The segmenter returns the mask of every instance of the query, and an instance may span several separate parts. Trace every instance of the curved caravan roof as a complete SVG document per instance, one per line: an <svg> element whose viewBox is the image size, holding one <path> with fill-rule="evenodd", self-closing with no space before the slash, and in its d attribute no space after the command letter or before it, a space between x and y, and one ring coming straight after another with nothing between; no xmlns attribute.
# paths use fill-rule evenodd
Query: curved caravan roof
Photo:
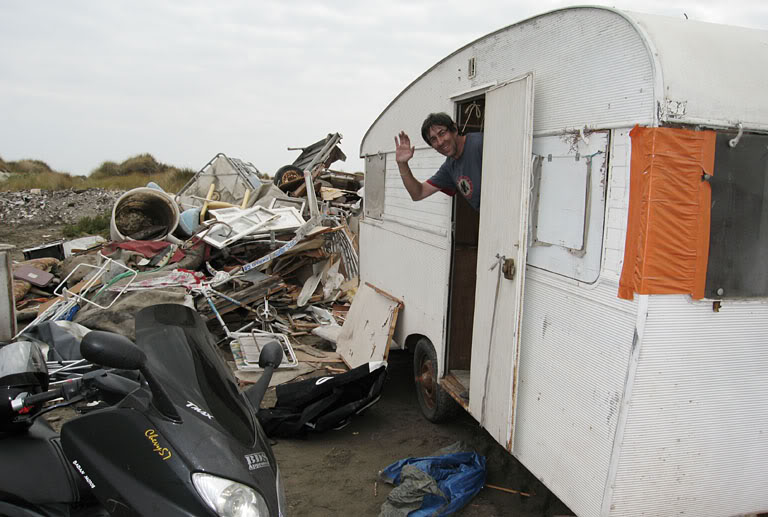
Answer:
<svg viewBox="0 0 768 517"><path fill-rule="evenodd" d="M477 94L494 85L533 70L535 85L534 132L544 134L583 127L600 128L671 123L697 124L715 127L735 127L740 122L746 130L768 131L768 97L764 94L768 81L768 31L749 29L652 15L624 12L609 8L584 6L552 11L495 31L461 48L433 66L402 91L385 109L368 130L361 144L361 156L393 150L393 135L404 129L420 144L420 125L427 113L437 111L454 112L453 102ZM467 68L470 57L476 60L475 76L468 79Z"/></svg>

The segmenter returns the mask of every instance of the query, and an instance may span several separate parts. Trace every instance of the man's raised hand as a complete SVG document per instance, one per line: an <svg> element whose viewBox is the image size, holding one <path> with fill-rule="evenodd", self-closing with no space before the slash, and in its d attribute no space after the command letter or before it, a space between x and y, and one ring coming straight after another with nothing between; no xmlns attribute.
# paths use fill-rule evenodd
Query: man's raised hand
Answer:
<svg viewBox="0 0 768 517"><path fill-rule="evenodd" d="M413 157L415 149L411 145L409 136L402 130L395 138L396 150L396 154L395 158L397 163L406 163Z"/></svg>

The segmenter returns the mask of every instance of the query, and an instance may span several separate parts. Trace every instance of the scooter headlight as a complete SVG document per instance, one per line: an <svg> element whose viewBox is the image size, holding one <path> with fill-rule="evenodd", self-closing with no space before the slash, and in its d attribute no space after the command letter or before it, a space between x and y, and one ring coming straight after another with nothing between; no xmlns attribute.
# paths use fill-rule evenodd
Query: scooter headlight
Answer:
<svg viewBox="0 0 768 517"><path fill-rule="evenodd" d="M210 507L221 517L269 517L269 511L266 502L261 494L249 486L223 478L203 473L194 473L192 476L193 484L200 495Z"/></svg>

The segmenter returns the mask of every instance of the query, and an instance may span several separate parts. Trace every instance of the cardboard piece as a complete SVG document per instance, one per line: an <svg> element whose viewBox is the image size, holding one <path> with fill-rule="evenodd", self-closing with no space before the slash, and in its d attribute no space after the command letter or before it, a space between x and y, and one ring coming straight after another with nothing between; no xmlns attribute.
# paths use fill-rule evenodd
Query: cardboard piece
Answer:
<svg viewBox="0 0 768 517"><path fill-rule="evenodd" d="M352 303L337 341L337 351L350 369L372 361L381 361L387 359L399 311L404 305L402 301L368 283L360 287Z"/></svg>
<svg viewBox="0 0 768 517"><path fill-rule="evenodd" d="M50 284L54 278L53 274L37 268L25 265L19 265L14 268L13 273L14 278L28 282L32 285L39 287L44 287Z"/></svg>

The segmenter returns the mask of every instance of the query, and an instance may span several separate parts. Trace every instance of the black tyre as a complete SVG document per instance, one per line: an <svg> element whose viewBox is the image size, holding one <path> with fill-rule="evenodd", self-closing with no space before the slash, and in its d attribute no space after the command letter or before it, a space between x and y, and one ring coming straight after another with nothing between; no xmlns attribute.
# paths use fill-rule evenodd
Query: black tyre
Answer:
<svg viewBox="0 0 768 517"><path fill-rule="evenodd" d="M275 174L273 182L278 186L290 183L299 179L303 179L303 171L299 168L295 166L291 165L285 165L277 170Z"/></svg>
<svg viewBox="0 0 768 517"><path fill-rule="evenodd" d="M438 385L438 364L435 349L429 340L422 337L417 341L414 353L414 374L417 398L421 410L426 419L435 423L440 422L457 413L459 406L448 393Z"/></svg>

